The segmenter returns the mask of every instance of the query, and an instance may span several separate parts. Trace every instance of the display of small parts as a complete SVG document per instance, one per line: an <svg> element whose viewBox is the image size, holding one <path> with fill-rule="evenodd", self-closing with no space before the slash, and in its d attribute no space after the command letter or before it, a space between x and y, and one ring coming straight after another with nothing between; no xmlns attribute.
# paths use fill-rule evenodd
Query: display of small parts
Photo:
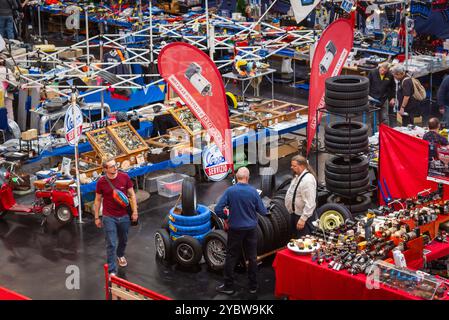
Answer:
<svg viewBox="0 0 449 320"><path fill-rule="evenodd" d="M102 151L106 157L116 157L122 154L121 150L112 138L105 129L94 133L91 135L95 142Z"/></svg>
<svg viewBox="0 0 449 320"><path fill-rule="evenodd" d="M86 171L97 168L98 166L99 165L95 164L89 162L79 161L78 166L79 164L79 170L84 171Z"/></svg>
<svg viewBox="0 0 449 320"><path fill-rule="evenodd" d="M159 139L158 142L172 146L180 143L184 141L181 137L173 137L167 138L163 137Z"/></svg>
<svg viewBox="0 0 449 320"><path fill-rule="evenodd" d="M257 111L248 111L248 115L252 116L259 119L268 119L273 117L273 114L268 112Z"/></svg>
<svg viewBox="0 0 449 320"><path fill-rule="evenodd" d="M178 115L179 118L183 123L184 124L189 127L192 132L197 132L202 130L202 126L198 119L194 116L190 110L186 109L181 111L180 111Z"/></svg>
<svg viewBox="0 0 449 320"><path fill-rule="evenodd" d="M232 118L235 119L237 121L244 123L252 123L258 120L255 116L247 114L242 114L234 117Z"/></svg>
<svg viewBox="0 0 449 320"><path fill-rule="evenodd" d="M118 126L120 127L116 127L112 128L112 129L127 148L132 151L134 150L138 150L140 148L145 147L145 146L141 141L137 135L127 126Z"/></svg>

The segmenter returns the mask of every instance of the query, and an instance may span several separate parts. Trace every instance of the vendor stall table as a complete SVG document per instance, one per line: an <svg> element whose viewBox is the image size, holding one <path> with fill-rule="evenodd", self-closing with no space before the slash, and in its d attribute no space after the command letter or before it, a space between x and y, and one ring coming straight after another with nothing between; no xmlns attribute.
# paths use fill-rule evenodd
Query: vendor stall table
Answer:
<svg viewBox="0 0 449 320"><path fill-rule="evenodd" d="M234 148L243 144L246 144L250 141L258 141L263 135L268 136L274 134L280 135L290 133L307 127L307 118L282 123L274 126L273 128L255 131L233 138L233 144ZM178 167L184 164L191 164L194 156L189 154L188 154L177 157L174 161L168 160L157 163L150 164L134 169L127 171L128 175L132 178L133 177L140 176L155 171ZM96 186L96 182L92 182L92 183L81 185L81 192L83 196L88 193L95 191Z"/></svg>
<svg viewBox="0 0 449 320"><path fill-rule="evenodd" d="M381 284L378 289L369 289L367 285L367 278L365 274L353 275L349 274L346 270L338 271L328 268L327 263L320 265L312 261L310 256L299 255L287 249L278 252L272 266L275 270L276 283L275 286L275 295L279 297L286 296L290 299L311 300L406 300L410 299L414 300L418 300L418 298L407 293ZM449 244L434 243L425 248L434 252L446 252L449 248ZM418 266L422 265L422 259L416 263ZM408 266L414 268L415 263ZM429 254L426 259L429 263ZM445 300L449 300L447 296Z"/></svg>
<svg viewBox="0 0 449 320"><path fill-rule="evenodd" d="M272 87L272 95L271 99L274 100L274 74L276 70L268 68L269 69L263 70L265 71L258 72L253 76L241 77L238 75L232 72L227 73L222 75L223 79L227 80L226 81L225 84L225 88L231 80L234 81L240 81L241 83L241 92L242 100L244 101L245 94L251 84L251 81L259 77L267 77L271 83ZM254 88L254 96L259 96L258 88ZM271 81L268 77L268 75L271 75ZM246 82L248 82L246 85L245 87Z"/></svg>

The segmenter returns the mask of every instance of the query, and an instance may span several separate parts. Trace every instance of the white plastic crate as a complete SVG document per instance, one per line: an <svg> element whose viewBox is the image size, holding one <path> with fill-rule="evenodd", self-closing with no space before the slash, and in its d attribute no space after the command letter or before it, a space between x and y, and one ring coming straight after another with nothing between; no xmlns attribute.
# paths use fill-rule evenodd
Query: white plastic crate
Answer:
<svg viewBox="0 0 449 320"><path fill-rule="evenodd" d="M176 173L174 173L160 178L157 182L158 188L158 194L165 197L172 197L176 196L180 194L182 189L182 182L184 178L188 177L187 175Z"/></svg>

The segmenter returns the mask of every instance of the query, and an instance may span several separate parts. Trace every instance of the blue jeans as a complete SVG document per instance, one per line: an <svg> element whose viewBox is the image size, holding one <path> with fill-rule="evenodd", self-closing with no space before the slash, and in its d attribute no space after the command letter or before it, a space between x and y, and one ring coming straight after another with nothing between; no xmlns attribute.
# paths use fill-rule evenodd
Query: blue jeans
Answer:
<svg viewBox="0 0 449 320"><path fill-rule="evenodd" d="M102 220L105 233L106 246L107 252L107 261L110 273L112 272L117 273L118 270L117 265L117 257L123 257L125 252L128 236L128 232L130 225L130 219L128 215L119 218L117 217L103 216Z"/></svg>
<svg viewBox="0 0 449 320"><path fill-rule="evenodd" d="M11 16L0 16L0 33L4 38L9 39L15 39L14 22L13 17Z"/></svg>

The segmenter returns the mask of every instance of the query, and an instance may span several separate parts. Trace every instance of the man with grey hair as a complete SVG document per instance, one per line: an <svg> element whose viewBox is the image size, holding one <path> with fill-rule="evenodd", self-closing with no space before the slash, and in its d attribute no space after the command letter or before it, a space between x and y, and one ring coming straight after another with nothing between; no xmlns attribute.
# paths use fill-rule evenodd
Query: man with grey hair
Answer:
<svg viewBox="0 0 449 320"><path fill-rule="evenodd" d="M372 99L374 105L381 108L379 112L379 124L382 123L389 125L389 109L388 100L393 97L394 89L394 79L392 75L389 71L390 66L388 62L382 62L377 68L373 70L369 73L368 77L370 84L369 91L369 95Z"/></svg>
<svg viewBox="0 0 449 320"><path fill-rule="evenodd" d="M404 66L400 64L396 64L390 71L395 79L396 87L395 94L395 98L391 99L390 104L399 114L402 118L402 125L406 126L410 124L414 124L414 120L415 116L419 116L421 112L420 107L421 106L420 101L416 100L413 96L414 90L413 82L411 77L407 76L406 71Z"/></svg>
<svg viewBox="0 0 449 320"><path fill-rule="evenodd" d="M249 292L253 294L257 292L258 285L257 280L257 236L258 214L267 215L267 211L256 189L248 184L250 175L249 170L245 167L241 167L236 174L237 183L227 189L220 199L215 208L216 214L220 217L227 220L229 227L224 272L224 283L218 286L216 290L221 293L231 295L235 292L233 272L242 252L242 245L249 263L248 266ZM228 207L229 213L227 216L224 212L224 207Z"/></svg>

